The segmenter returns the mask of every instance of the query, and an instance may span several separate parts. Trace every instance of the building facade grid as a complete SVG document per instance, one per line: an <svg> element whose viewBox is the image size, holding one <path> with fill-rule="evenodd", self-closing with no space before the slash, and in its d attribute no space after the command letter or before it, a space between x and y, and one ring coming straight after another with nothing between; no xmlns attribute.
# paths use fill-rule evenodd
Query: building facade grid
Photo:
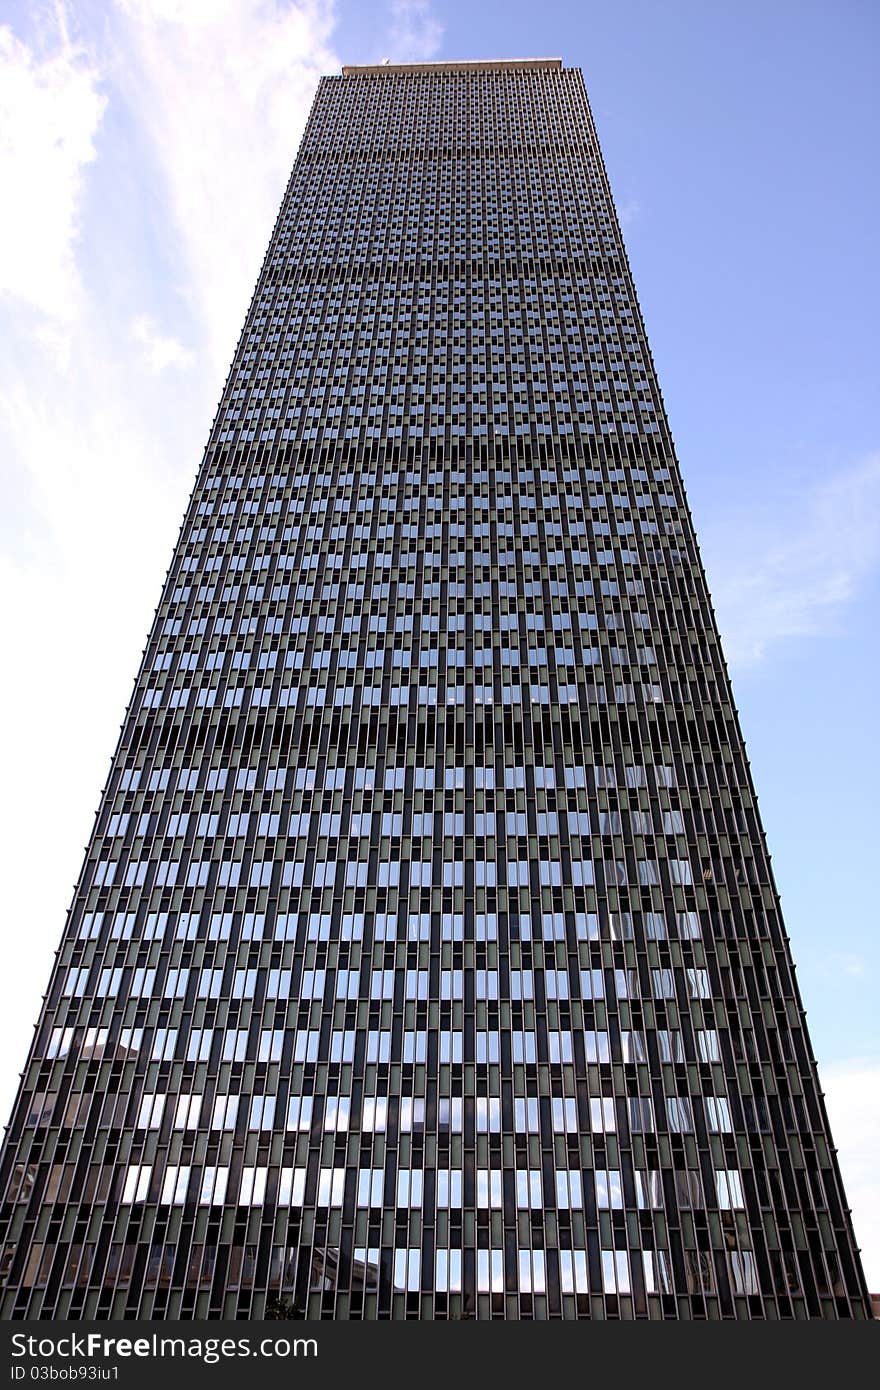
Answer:
<svg viewBox="0 0 880 1390"><path fill-rule="evenodd" d="M184 520L107 782L9 1129L0 1170L2 1315L13 1318L752 1318L867 1317L869 1308L732 697L675 453L580 72L542 59L530 64L357 67L321 81Z"/></svg>

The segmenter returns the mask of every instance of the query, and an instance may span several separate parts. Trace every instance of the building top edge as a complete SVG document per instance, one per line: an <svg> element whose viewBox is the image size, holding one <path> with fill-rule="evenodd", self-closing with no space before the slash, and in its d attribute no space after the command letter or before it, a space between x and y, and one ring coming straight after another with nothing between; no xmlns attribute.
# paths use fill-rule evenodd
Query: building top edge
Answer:
<svg viewBox="0 0 880 1390"><path fill-rule="evenodd" d="M357 65L347 64L342 67L342 77L375 75L418 74L418 73L447 74L533 69L562 70L562 60L558 58L527 58L515 59L397 63L384 62L379 64Z"/></svg>

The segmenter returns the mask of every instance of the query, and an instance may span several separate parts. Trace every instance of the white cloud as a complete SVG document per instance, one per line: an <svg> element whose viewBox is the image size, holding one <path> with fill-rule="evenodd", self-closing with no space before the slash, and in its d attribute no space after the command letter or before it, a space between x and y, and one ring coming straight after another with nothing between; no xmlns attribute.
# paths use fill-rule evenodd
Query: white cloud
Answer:
<svg viewBox="0 0 880 1390"><path fill-rule="evenodd" d="M75 256L85 166L95 158L95 138L107 101L99 90L99 76L87 52L68 38L64 9L59 9L39 47L22 42L8 26L0 27L0 182L4 208L0 221L0 294L9 294L58 323L67 323L74 317L81 292ZM50 341L56 351L65 344L56 326Z"/></svg>
<svg viewBox="0 0 880 1390"><path fill-rule="evenodd" d="M0 30L0 104L9 141L27 151L3 149L0 266L4 331L0 354L0 456L5 476L0 523L0 648L20 663L20 677L0 683L0 725L7 730L0 829L11 968L0 976L0 1007L6 1043L0 1070L0 1122L6 1119L118 729L218 393L219 370L229 361L319 75L340 67L327 46L333 9L321 0L291 5L259 0L176 3L129 4L124 15L98 6L96 26L75 42L64 32L65 12L27 10L21 28ZM168 285L167 263L181 260L178 285ZM36 18L47 27L39 42L24 26ZM84 25L96 19L96 7L83 6L78 15ZM106 104L100 143L93 139ZM178 288L194 310L182 311Z"/></svg>
<svg viewBox="0 0 880 1390"><path fill-rule="evenodd" d="M139 315L132 322L131 328L132 338L141 345L143 359L152 372L160 372L169 367L185 368L191 365L194 359L192 353L188 350L174 337L163 335L149 315Z"/></svg>
<svg viewBox="0 0 880 1390"><path fill-rule="evenodd" d="M139 127L147 133L183 251L180 282L201 325L215 375L225 370L230 361L319 77L340 70L340 61L328 46L334 22L332 0L300 0L294 5L269 0L118 0L120 88L125 91Z"/></svg>
<svg viewBox="0 0 880 1390"><path fill-rule="evenodd" d="M723 529L711 523L702 528L702 547L727 659L732 667L758 663L770 645L782 639L813 635L829 630L843 608L880 564L880 457L879 453L803 493L795 493L772 515L755 503L746 514L726 518Z"/></svg>
<svg viewBox="0 0 880 1390"><path fill-rule="evenodd" d="M868 971L868 963L865 957L855 952L830 952L821 954L819 958L819 968L829 978L842 975L854 978L864 978Z"/></svg>
<svg viewBox="0 0 880 1390"><path fill-rule="evenodd" d="M847 1199L852 1211L857 1242L861 1248L863 1264L869 1289L880 1290L880 1058L867 1057L843 1061L820 1068L833 1140L837 1148Z"/></svg>
<svg viewBox="0 0 880 1390"><path fill-rule="evenodd" d="M635 197L629 197L623 201L619 208L618 215L621 226L625 227L630 225L636 221L640 215L641 209L639 202Z"/></svg>
<svg viewBox="0 0 880 1390"><path fill-rule="evenodd" d="M866 972L866 964L864 958L854 953L848 953L839 958L840 966L843 972L849 976L860 977L864 976Z"/></svg>
<svg viewBox="0 0 880 1390"><path fill-rule="evenodd" d="M79 325L76 351L64 373L45 368L42 393L27 377L0 381L0 450L9 471L3 510L13 514L0 556L0 588L6 599L0 611L0 645L15 663L18 677L0 682L0 725L12 735L4 743L4 796L0 800L0 841L5 856L3 910L11 968L0 976L0 1007L6 1043L0 1075L0 1111L5 1119L58 941L103 781L186 496L187 479L167 468L170 430L149 419L145 402L130 396L124 364L114 364L101 340Z"/></svg>
<svg viewBox="0 0 880 1390"><path fill-rule="evenodd" d="M429 0L389 0L388 9L391 22L386 41L387 55L392 61L430 61L438 53L443 39L444 27L434 14Z"/></svg>

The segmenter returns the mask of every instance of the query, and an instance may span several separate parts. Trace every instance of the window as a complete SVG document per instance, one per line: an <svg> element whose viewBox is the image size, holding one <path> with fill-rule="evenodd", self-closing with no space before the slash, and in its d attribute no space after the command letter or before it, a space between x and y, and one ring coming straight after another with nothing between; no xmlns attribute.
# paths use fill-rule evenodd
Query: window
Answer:
<svg viewBox="0 0 880 1390"><path fill-rule="evenodd" d="M264 1130L271 1129L274 1125L276 1098L270 1095L254 1095L251 1100L249 1123L249 1130Z"/></svg>
<svg viewBox="0 0 880 1390"><path fill-rule="evenodd" d="M561 1249L559 1253L561 1291L565 1294L588 1294L589 1288L587 1269L587 1259L585 1250L569 1250Z"/></svg>
<svg viewBox="0 0 880 1390"><path fill-rule="evenodd" d="M670 1294L673 1290L669 1253L663 1249L654 1251L644 1251L642 1257L645 1286L646 1294Z"/></svg>
<svg viewBox="0 0 880 1390"><path fill-rule="evenodd" d="M613 1098L590 1098L590 1125L593 1132L613 1132L616 1128L616 1119L615 1104Z"/></svg>
<svg viewBox="0 0 880 1390"><path fill-rule="evenodd" d="M731 1283L734 1294L744 1296L758 1295L760 1291L756 1260L754 1254L749 1251L735 1251L730 1254Z"/></svg>
<svg viewBox="0 0 880 1390"><path fill-rule="evenodd" d="M656 1170L645 1170L635 1169L634 1174L637 1205L639 1209L646 1210L662 1208L663 1204L663 1186L660 1172Z"/></svg>
<svg viewBox="0 0 880 1390"><path fill-rule="evenodd" d="M152 1173L151 1165L132 1165L126 1171L123 1184L122 1203L127 1204L141 1203L146 1201Z"/></svg>
<svg viewBox="0 0 880 1390"><path fill-rule="evenodd" d="M693 1119L691 1103L688 1097L668 1097L666 1101L668 1122L670 1131L680 1133L689 1133L693 1131Z"/></svg>
<svg viewBox="0 0 880 1390"><path fill-rule="evenodd" d="M160 1199L160 1203L164 1205L181 1205L185 1202L188 1190L190 1177L190 1168L186 1166L169 1166L165 1171Z"/></svg>
<svg viewBox="0 0 880 1390"><path fill-rule="evenodd" d="M709 1130L713 1132L732 1132L732 1119L728 1100L723 1097L711 1097L706 1097L707 1121Z"/></svg>
<svg viewBox="0 0 880 1390"><path fill-rule="evenodd" d="M259 1207L264 1204L267 1178L267 1168L262 1166L245 1166L242 1170L239 1199L241 1205Z"/></svg>
<svg viewBox="0 0 880 1390"><path fill-rule="evenodd" d="M421 1253L419 1249L397 1249L394 1256L394 1289L411 1292L418 1292L420 1284Z"/></svg>
<svg viewBox="0 0 880 1390"><path fill-rule="evenodd" d="M653 1132L655 1127L654 1123L653 1102L647 1098L629 1098L628 1103L630 1128L633 1133L646 1132Z"/></svg>
<svg viewBox="0 0 880 1390"><path fill-rule="evenodd" d="M722 1210L744 1209L745 1203L741 1176L738 1170L715 1170L715 1181L718 1204Z"/></svg>
<svg viewBox="0 0 880 1390"><path fill-rule="evenodd" d="M178 1100L175 1115L174 1125L175 1129L194 1129L198 1127L201 1108L201 1096L181 1095Z"/></svg>
<svg viewBox="0 0 880 1390"><path fill-rule="evenodd" d="M620 1172L616 1170L596 1170L595 1175L596 1201L598 1208L613 1209L623 1209L623 1198Z"/></svg>
<svg viewBox="0 0 880 1390"><path fill-rule="evenodd" d="M211 1125L211 1129L234 1130L237 1118L239 1101L238 1095L219 1095L215 1097Z"/></svg>
<svg viewBox="0 0 880 1390"><path fill-rule="evenodd" d="M157 1129L161 1126L166 1096L164 1094L146 1093L142 1097L135 1128L148 1128Z"/></svg>
<svg viewBox="0 0 880 1390"><path fill-rule="evenodd" d="M199 1197L199 1205L221 1205L225 1202L229 1171L228 1167L207 1166L203 1172Z"/></svg>
<svg viewBox="0 0 880 1390"><path fill-rule="evenodd" d="M478 1249L477 1254L477 1292L492 1293L504 1293L504 1265L503 1252L499 1250L492 1250Z"/></svg>
<svg viewBox="0 0 880 1390"><path fill-rule="evenodd" d="M619 1250L608 1251L604 1249L601 1253L602 1276L603 1288L606 1294L615 1295L627 1294L631 1293L629 1258L627 1252Z"/></svg>
<svg viewBox="0 0 880 1390"><path fill-rule="evenodd" d="M346 1168L320 1168L318 1178L317 1206L322 1207L341 1207L343 1201L346 1173Z"/></svg>

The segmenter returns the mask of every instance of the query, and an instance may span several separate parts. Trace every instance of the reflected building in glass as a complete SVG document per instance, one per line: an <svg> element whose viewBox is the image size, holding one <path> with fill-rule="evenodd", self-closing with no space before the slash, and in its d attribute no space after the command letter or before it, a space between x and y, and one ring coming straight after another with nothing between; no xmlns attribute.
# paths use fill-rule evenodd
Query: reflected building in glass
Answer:
<svg viewBox="0 0 880 1390"><path fill-rule="evenodd" d="M580 72L552 60L347 68L320 83L155 615L15 1106L2 1161L1 1310L5 1318L867 1318L869 1308L732 697L682 483Z"/></svg>

